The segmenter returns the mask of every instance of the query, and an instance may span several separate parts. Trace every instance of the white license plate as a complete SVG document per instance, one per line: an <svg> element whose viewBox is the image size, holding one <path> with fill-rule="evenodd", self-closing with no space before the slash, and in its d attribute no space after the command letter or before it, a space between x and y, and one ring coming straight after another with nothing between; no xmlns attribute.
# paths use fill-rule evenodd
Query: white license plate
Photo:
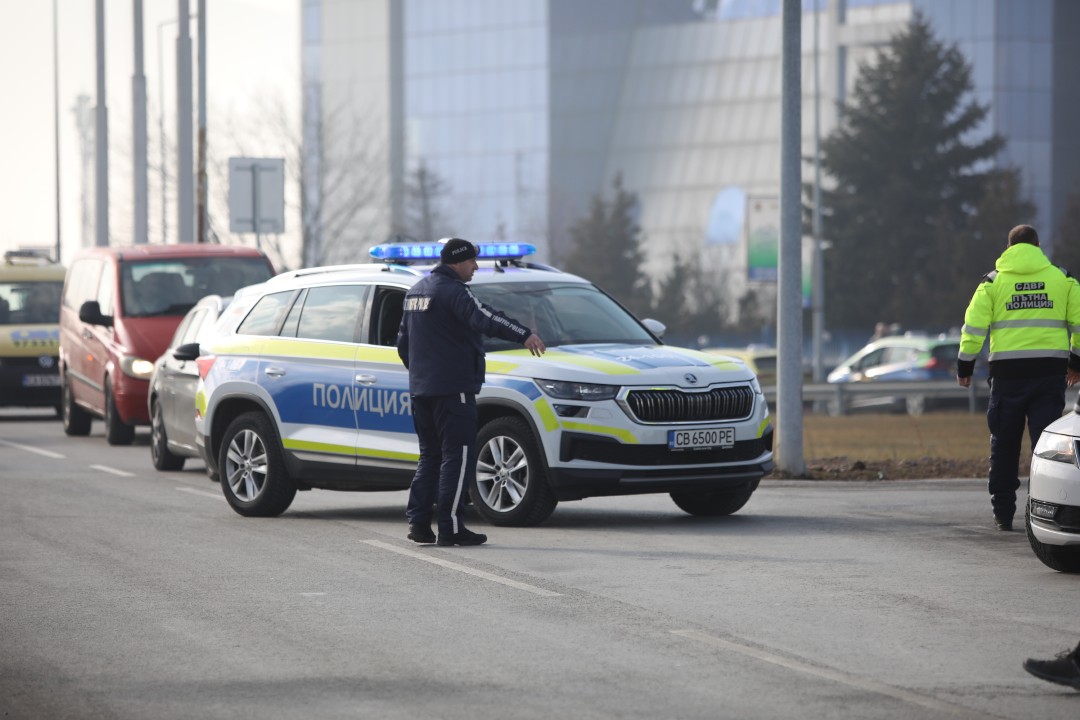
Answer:
<svg viewBox="0 0 1080 720"><path fill-rule="evenodd" d="M669 449L675 450L692 449L706 449L716 447L732 447L735 442L735 429L731 427L691 430L675 430L669 431Z"/></svg>
<svg viewBox="0 0 1080 720"><path fill-rule="evenodd" d="M24 387L39 387L60 386L60 378L59 374L33 374L31 375L24 375L22 383Z"/></svg>

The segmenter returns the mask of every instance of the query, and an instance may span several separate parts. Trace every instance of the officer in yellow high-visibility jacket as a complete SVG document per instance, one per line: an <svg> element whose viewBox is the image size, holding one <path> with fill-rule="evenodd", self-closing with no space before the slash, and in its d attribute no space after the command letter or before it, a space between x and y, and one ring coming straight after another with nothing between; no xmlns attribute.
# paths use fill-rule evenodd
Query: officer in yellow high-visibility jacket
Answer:
<svg viewBox="0 0 1080 720"><path fill-rule="evenodd" d="M1010 230L1007 248L996 262L996 270L984 276L966 310L959 353L957 380L961 386L970 387L975 360L988 334L990 338L989 359L991 392L987 420L991 436L991 456L988 487L997 529L1011 530L1019 485L1019 460L1025 421L1033 448L1046 425L1062 416L1066 383L1070 386L1080 379L1080 285L1068 272L1052 264L1042 252L1035 229L1025 224Z"/></svg>

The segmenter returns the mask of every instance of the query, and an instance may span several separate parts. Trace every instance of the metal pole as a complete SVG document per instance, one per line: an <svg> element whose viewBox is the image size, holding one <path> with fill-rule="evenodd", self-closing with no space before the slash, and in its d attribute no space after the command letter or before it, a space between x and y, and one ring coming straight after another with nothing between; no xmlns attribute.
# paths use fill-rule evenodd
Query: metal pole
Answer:
<svg viewBox="0 0 1080 720"><path fill-rule="evenodd" d="M96 0L96 98L97 104L95 110L95 160L96 173L95 182L95 245L106 247L109 243L108 191L108 125L106 95L104 0Z"/></svg>
<svg viewBox="0 0 1080 720"><path fill-rule="evenodd" d="M206 163L206 131L207 127L206 94L206 48L207 44L206 25L206 0L198 0L198 112L197 165L197 243L207 242L207 186Z"/></svg>
<svg viewBox="0 0 1080 720"><path fill-rule="evenodd" d="M59 111L59 100L58 19L57 0L53 0L53 52L54 72L53 76L54 84L53 90L54 110L54 163L55 185L55 231L56 235L55 258L57 263L61 263L61 191L60 158Z"/></svg>
<svg viewBox="0 0 1080 720"><path fill-rule="evenodd" d="M825 329L825 310L823 241L821 227L821 217L820 108L821 104L819 70L819 17L821 12L820 5L814 8L814 43L813 66L814 94L814 173L812 230L814 249L812 271L812 289L813 381L822 382L824 378L823 355L823 345Z"/></svg>
<svg viewBox="0 0 1080 720"><path fill-rule="evenodd" d="M778 288L778 354L779 358L777 412L778 432L776 462L779 469L797 476L805 473L803 453L802 376L801 213L800 171L801 115L801 0L783 0L782 106L781 111L781 227Z"/></svg>
<svg viewBox="0 0 1080 720"><path fill-rule="evenodd" d="M135 230L133 241L137 244L148 242L147 116L146 105L146 81L144 73L143 10L143 0L133 0L134 28L134 73L132 79L133 125L133 159Z"/></svg>
<svg viewBox="0 0 1080 720"><path fill-rule="evenodd" d="M178 140L177 165L178 243L192 243L194 239L193 225L194 221L193 193L194 189L192 134L192 87L191 68L192 62L189 23L189 0L178 0L178 25L179 31L177 41L177 118Z"/></svg>
<svg viewBox="0 0 1080 720"><path fill-rule="evenodd" d="M161 243L166 244L168 240L168 211L167 190L168 186L167 171L167 144L165 126L165 92L163 43L162 32L165 25L175 22L175 19L158 23L157 29L159 82L158 83L159 109L159 143L161 199L161 206L162 230Z"/></svg>

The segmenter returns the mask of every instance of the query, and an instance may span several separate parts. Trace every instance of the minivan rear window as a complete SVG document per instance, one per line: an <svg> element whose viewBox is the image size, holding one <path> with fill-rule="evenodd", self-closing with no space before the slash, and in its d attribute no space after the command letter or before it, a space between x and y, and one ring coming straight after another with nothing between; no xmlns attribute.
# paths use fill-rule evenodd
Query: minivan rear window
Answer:
<svg viewBox="0 0 1080 720"><path fill-rule="evenodd" d="M231 297L240 287L264 282L273 274L265 259L248 257L194 257L125 262L122 267L121 282L122 306L127 317L141 317L183 315L203 297L212 294Z"/></svg>

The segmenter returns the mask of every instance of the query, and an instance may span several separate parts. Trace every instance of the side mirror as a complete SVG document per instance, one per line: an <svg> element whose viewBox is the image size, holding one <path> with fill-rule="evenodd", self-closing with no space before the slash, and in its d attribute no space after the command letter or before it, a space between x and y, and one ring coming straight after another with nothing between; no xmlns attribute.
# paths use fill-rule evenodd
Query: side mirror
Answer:
<svg viewBox="0 0 1080 720"><path fill-rule="evenodd" d="M642 320L642 324L654 335L662 339L666 330L666 325L654 319L648 318Z"/></svg>
<svg viewBox="0 0 1080 720"><path fill-rule="evenodd" d="M173 353L173 357L177 360L184 361L193 361L200 356L200 346L198 342L183 344L177 347Z"/></svg>
<svg viewBox="0 0 1080 720"><path fill-rule="evenodd" d="M106 316L101 313L100 306L97 301L86 301L80 306L79 313L79 318L82 322L95 325L99 325L111 327L114 319L110 316Z"/></svg>

